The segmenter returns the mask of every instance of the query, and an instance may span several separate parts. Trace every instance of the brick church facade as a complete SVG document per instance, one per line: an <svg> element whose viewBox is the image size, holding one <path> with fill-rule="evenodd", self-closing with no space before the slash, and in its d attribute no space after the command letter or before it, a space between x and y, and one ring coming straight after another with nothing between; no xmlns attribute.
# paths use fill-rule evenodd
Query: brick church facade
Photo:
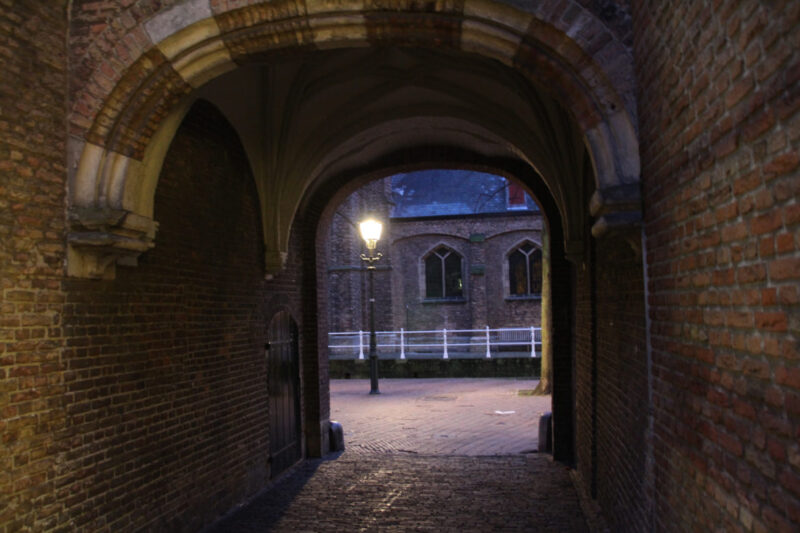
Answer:
<svg viewBox="0 0 800 533"><path fill-rule="evenodd" d="M326 245L327 286L320 288L328 293L328 321L332 331L368 331L367 280L359 255L366 252L356 224L371 214L385 223L378 250L383 254L376 271L376 329L380 331L455 329L462 330L514 327L539 327L541 322L543 224L536 203L520 190L521 200L516 206L509 201L509 184L505 179L480 173L448 170L432 170L385 178L356 191L335 211ZM435 281L448 273L458 279L451 288ZM410 190L416 193L414 199L403 198L401 192Z"/></svg>
<svg viewBox="0 0 800 533"><path fill-rule="evenodd" d="M327 454L331 411L326 333L330 332L324 240L335 220L335 207L365 184L396 174L435 168L474 170L510 178L538 201L551 247L546 263L553 308L546 325L552 351L553 459L573 469L576 486L602 511L612 531L798 531L800 515L800 2L792 0L270 0L2 0L0 12L0 531L198 531L259 492L294 461Z"/></svg>

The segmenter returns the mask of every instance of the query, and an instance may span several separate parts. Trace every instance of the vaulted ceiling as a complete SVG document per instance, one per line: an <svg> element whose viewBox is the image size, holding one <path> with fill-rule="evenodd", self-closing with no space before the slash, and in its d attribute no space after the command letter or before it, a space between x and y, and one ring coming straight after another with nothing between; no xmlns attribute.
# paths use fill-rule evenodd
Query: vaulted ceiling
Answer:
<svg viewBox="0 0 800 533"><path fill-rule="evenodd" d="M582 134L572 118L552 97L498 62L466 54L413 49L381 48L328 51L287 58L265 65L251 65L218 78L194 94L217 105L235 126L248 153L261 196L267 249L277 253L286 249L289 226L304 196L314 187L358 168L366 168L392 154L422 146L447 146L490 157L517 158L531 165L543 177L560 208L562 216L580 227L587 200L581 194L586 150Z"/></svg>

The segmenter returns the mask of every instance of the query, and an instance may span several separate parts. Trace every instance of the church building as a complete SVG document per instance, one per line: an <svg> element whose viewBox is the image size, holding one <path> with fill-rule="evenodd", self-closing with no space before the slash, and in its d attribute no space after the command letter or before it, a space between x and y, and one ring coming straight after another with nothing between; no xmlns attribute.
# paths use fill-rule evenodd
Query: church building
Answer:
<svg viewBox="0 0 800 533"><path fill-rule="evenodd" d="M368 330L366 278L360 255L366 251L358 230L358 221L376 215L385 224L378 249L383 255L376 267L376 329L381 330L474 330L486 328L539 327L541 319L543 243L543 223L537 204L518 184L502 177L479 172L444 169L398 174L370 184L354 192L335 212L326 244L328 313L331 331Z"/></svg>

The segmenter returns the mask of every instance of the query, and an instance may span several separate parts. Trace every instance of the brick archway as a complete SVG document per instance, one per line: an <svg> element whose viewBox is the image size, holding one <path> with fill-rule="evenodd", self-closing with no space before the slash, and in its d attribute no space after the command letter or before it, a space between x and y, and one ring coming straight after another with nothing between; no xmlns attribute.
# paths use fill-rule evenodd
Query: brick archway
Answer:
<svg viewBox="0 0 800 533"><path fill-rule="evenodd" d="M80 277L111 277L115 261L129 264L153 245L157 224L152 215L152 200L166 149L197 88L231 70L280 56L330 49L398 47L453 51L490 60L544 88L575 122L593 163L598 192L592 202L592 213L599 216L595 234L639 220L638 194L639 164L631 53L607 26L576 2L563 11L548 6L525 12L501 2L479 0L437 3L423 8L413 1L363 5L359 2L333 6L321 1L255 3L241 8L241 2L194 0L155 11L134 6L121 13L121 26L108 26L99 37L83 43L77 31L71 43L75 66L71 71L69 196L70 226L68 273ZM268 270L280 267L291 222L307 184L299 187L285 212L272 222L274 236L266 235ZM560 198L561 214L566 215L568 198ZM106 50L111 42L116 44L112 55ZM555 187L557 176L547 177Z"/></svg>
<svg viewBox="0 0 800 533"><path fill-rule="evenodd" d="M536 200L547 224L550 242L549 268L550 312L545 325L552 361L552 395L554 458L568 464L575 461L575 400L574 379L575 353L573 344L575 319L575 310L573 306L575 266L568 258L569 252L564 245L564 222L556 201L544 181L528 163L520 159L485 157L475 152L444 147L430 147L424 150L397 152L383 161L380 167L343 173L308 195L298 213L298 229L305 254L302 290L305 349L303 355L306 365L308 380L317 379L321 387L305 389L305 403L313 409L307 412L319 417L307 426L310 453L320 445L325 449L330 414L327 335L327 314L318 310L327 308L327 293L319 286L324 277L324 235L329 230L336 207L353 192L370 181L407 171L429 168L458 168L485 172L507 177L522 184Z"/></svg>

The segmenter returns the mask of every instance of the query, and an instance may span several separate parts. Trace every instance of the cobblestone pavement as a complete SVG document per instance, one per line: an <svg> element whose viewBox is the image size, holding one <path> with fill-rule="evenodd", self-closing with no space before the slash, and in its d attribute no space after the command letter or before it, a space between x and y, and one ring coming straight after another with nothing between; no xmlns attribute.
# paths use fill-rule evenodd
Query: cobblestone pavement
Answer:
<svg viewBox="0 0 800 533"><path fill-rule="evenodd" d="M393 532L583 532L587 530L578 499L566 469L543 456L523 455L489 457L443 456L414 456L393 454L359 455L346 451L336 460L309 460L278 482L249 505L217 526L212 533L287 532L357 532L370 531Z"/></svg>
<svg viewBox="0 0 800 533"><path fill-rule="evenodd" d="M539 415L550 408L549 397L520 396L517 392L534 389L537 381L500 379L417 380L381 380L381 396L370 396L368 380L340 380L331 382L332 418L343 422L346 452L323 460L309 460L297 466L249 504L212 528L209 533L288 532L345 532L368 531L393 532L580 532L589 531L567 469L543 455L522 452L535 450Z"/></svg>
<svg viewBox="0 0 800 533"><path fill-rule="evenodd" d="M512 379L385 379L380 381L381 395L369 395L369 380L331 380L331 419L342 423L345 435L345 446L349 453L380 453L391 452L436 455L502 455L528 452L538 449L538 418L551 408L550 396L525 396L518 393L534 390L538 380Z"/></svg>

